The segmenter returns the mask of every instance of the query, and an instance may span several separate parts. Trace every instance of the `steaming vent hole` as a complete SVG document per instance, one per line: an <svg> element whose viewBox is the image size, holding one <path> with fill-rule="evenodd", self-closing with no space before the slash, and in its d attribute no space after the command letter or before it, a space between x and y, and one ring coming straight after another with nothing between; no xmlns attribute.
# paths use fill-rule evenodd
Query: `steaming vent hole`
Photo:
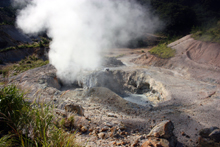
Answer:
<svg viewBox="0 0 220 147"><path fill-rule="evenodd" d="M73 90L75 89L79 90L85 89L83 90L89 89L95 87L104 87L109 89L117 94L126 100L143 106L151 105L154 106L158 104L160 102L164 100L163 94L161 91L155 90L157 89L162 89L156 85L154 86L150 85L149 78L144 76L140 73L136 72L131 74L131 73L119 70L108 70L108 72L102 70L102 71L91 72L89 73L84 73L79 76L76 81L68 85L62 84L62 90L69 90L69 89Z"/></svg>

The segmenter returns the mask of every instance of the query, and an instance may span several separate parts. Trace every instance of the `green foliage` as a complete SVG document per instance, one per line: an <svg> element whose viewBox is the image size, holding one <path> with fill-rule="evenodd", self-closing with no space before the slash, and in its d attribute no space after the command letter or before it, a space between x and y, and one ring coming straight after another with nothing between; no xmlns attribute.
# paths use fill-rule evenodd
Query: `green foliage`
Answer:
<svg viewBox="0 0 220 147"><path fill-rule="evenodd" d="M175 56L175 50L168 47L167 48L167 44L163 43L164 44L159 44L159 45L153 48L149 51L150 53L164 59L170 58Z"/></svg>
<svg viewBox="0 0 220 147"><path fill-rule="evenodd" d="M0 50L0 52L8 51L11 50L18 49L33 48L44 47L48 47L49 45L50 40L46 38L42 37L41 39L43 39L41 41L32 43L33 44L26 43L28 44L20 44L22 45L8 47L4 49Z"/></svg>
<svg viewBox="0 0 220 147"><path fill-rule="evenodd" d="M43 60L38 58L36 55L31 55L33 56L29 56L22 60L17 64L7 66L0 70L0 74L3 74L3 77L5 77L9 76L10 73L14 73L12 74L16 75L23 72L28 70L31 69L35 68L40 67L49 63L49 61L48 60L44 61Z"/></svg>
<svg viewBox="0 0 220 147"><path fill-rule="evenodd" d="M8 126L13 126L13 124L17 124L22 114L21 113L23 112L21 112L26 105L27 104L24 100L23 98L23 94L20 92L19 91L16 87L12 85L13 86L7 86L0 90L0 114L9 120L11 121L5 121L1 127L5 127L8 128Z"/></svg>
<svg viewBox="0 0 220 147"><path fill-rule="evenodd" d="M216 25L212 27L203 29L204 28L193 28L193 29L191 33L192 33L192 37L197 40L205 41L210 42L215 42L220 43L220 21L218 21Z"/></svg>
<svg viewBox="0 0 220 147"><path fill-rule="evenodd" d="M125 54L120 54L115 57L115 58L119 58L125 56Z"/></svg>
<svg viewBox="0 0 220 147"><path fill-rule="evenodd" d="M16 11L13 7L0 7L0 14L2 19L1 20L0 25L14 25L15 21L15 17Z"/></svg>
<svg viewBox="0 0 220 147"><path fill-rule="evenodd" d="M17 73L15 74L23 72L27 70L42 66L47 64L49 63L48 59L47 61L43 61L43 60L38 58L37 56L33 55L32 56L28 56L28 57L24 59L19 62L19 65L14 65L13 68L13 70Z"/></svg>
<svg viewBox="0 0 220 147"><path fill-rule="evenodd" d="M202 26L206 25L210 22L212 22L220 19L220 11L219 7L220 5L220 1L218 0L135 0L137 1L142 5L148 7L151 5L152 12L156 12L154 13L161 18L159 19L162 20L164 24L164 28L163 33L169 34L172 35L176 34L177 35L184 35L188 34L193 26Z"/></svg>
<svg viewBox="0 0 220 147"><path fill-rule="evenodd" d="M4 146L11 147L16 146L29 147L39 147L37 146L44 147L80 147L74 142L75 137L74 134L70 134L59 128L55 124L55 115L52 106L40 103L35 103L30 104L24 101L23 94L15 87L17 86L6 86L0 90L0 111L1 121L4 123L5 127L0 129L7 132L6 128L10 128L11 132L7 134L0 138L0 146ZM74 119L70 117L70 121L74 121Z"/></svg>
<svg viewBox="0 0 220 147"><path fill-rule="evenodd" d="M160 16L161 20L162 19L166 26L165 32L169 34L175 35L176 34L184 34L185 32L189 32L191 28L195 23L196 17L195 13L193 10L186 6L180 5L176 3L165 3L163 4L158 6L157 11Z"/></svg>
<svg viewBox="0 0 220 147"><path fill-rule="evenodd" d="M15 9L12 7L0 7L0 12L6 13L7 15L7 16L11 17L15 17L16 13L16 9Z"/></svg>

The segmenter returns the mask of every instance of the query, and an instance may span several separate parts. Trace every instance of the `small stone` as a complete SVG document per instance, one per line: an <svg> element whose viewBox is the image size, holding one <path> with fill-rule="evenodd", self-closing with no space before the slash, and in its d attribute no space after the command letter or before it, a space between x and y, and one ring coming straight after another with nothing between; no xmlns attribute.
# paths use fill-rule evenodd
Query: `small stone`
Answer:
<svg viewBox="0 0 220 147"><path fill-rule="evenodd" d="M141 140L145 139L145 135L141 135L139 139Z"/></svg>
<svg viewBox="0 0 220 147"><path fill-rule="evenodd" d="M127 143L123 141L122 140L121 144L124 145Z"/></svg>
<svg viewBox="0 0 220 147"><path fill-rule="evenodd" d="M187 135L185 133L185 132L182 131L181 134L183 136Z"/></svg>
<svg viewBox="0 0 220 147"><path fill-rule="evenodd" d="M101 128L101 132L103 132L109 130L110 128L106 126L103 126L105 127Z"/></svg>
<svg viewBox="0 0 220 147"><path fill-rule="evenodd" d="M97 130L93 130L92 134L96 136L97 136L98 132Z"/></svg>
<svg viewBox="0 0 220 147"><path fill-rule="evenodd" d="M120 146L121 146L121 142L119 142L115 145Z"/></svg>
<svg viewBox="0 0 220 147"><path fill-rule="evenodd" d="M65 105L65 111L68 112L79 114L79 115L84 116L84 110L80 105L72 104L73 103Z"/></svg>
<svg viewBox="0 0 220 147"><path fill-rule="evenodd" d="M139 139L136 139L134 142L135 145L137 145L139 141Z"/></svg>
<svg viewBox="0 0 220 147"><path fill-rule="evenodd" d="M89 132L92 132L93 130L93 128L91 128L90 127Z"/></svg>
<svg viewBox="0 0 220 147"><path fill-rule="evenodd" d="M120 124L119 128L118 126L118 129L123 130L127 129L125 128L127 127L123 124Z"/></svg>
<svg viewBox="0 0 220 147"><path fill-rule="evenodd" d="M113 117L117 118L117 116L116 115L112 113L108 113L107 116L109 117Z"/></svg>
<svg viewBox="0 0 220 147"><path fill-rule="evenodd" d="M115 145L117 143L115 141L111 144Z"/></svg>
<svg viewBox="0 0 220 147"><path fill-rule="evenodd" d="M170 145L168 140L161 138L150 137L147 141L143 143L141 147L150 147L148 146L152 147L150 146L157 147L169 147Z"/></svg>
<svg viewBox="0 0 220 147"><path fill-rule="evenodd" d="M210 139L214 140L216 142L220 142L220 129L216 129L209 134Z"/></svg>
<svg viewBox="0 0 220 147"><path fill-rule="evenodd" d="M100 139L104 139L105 135L106 134L102 132L98 134L98 136Z"/></svg>
<svg viewBox="0 0 220 147"><path fill-rule="evenodd" d="M121 131L123 132L120 132L120 135L125 135L125 131Z"/></svg>
<svg viewBox="0 0 220 147"><path fill-rule="evenodd" d="M105 122L104 124L106 125L104 126L113 127L113 124L109 122Z"/></svg>
<svg viewBox="0 0 220 147"><path fill-rule="evenodd" d="M206 128L199 131L199 135L202 137L207 138L209 138L209 134L213 132L215 130L220 128L217 127L209 127L211 128Z"/></svg>
<svg viewBox="0 0 220 147"><path fill-rule="evenodd" d="M39 79L38 82L40 84L44 84L45 83L45 79Z"/></svg>
<svg viewBox="0 0 220 147"><path fill-rule="evenodd" d="M82 132L85 132L89 129L85 126L83 126L81 129Z"/></svg>
<svg viewBox="0 0 220 147"><path fill-rule="evenodd" d="M154 127L147 136L148 137L161 137L167 139L171 137L172 135L173 137L173 131L174 127L173 123L169 120L164 120L166 121L163 121Z"/></svg>

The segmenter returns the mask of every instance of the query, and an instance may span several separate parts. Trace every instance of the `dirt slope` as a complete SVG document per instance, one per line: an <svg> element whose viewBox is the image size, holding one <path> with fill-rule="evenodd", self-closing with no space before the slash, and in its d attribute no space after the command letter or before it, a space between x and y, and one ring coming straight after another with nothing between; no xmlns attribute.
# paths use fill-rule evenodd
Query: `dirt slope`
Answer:
<svg viewBox="0 0 220 147"><path fill-rule="evenodd" d="M187 57L193 61L194 61L200 64L204 64L210 66L215 66L220 67L220 44L216 43L206 42L195 40L188 35L188 36L185 37L170 44L168 46L173 48L177 50L177 51L180 50L184 49L186 52ZM184 44L181 43L184 42ZM179 55L179 52L178 53Z"/></svg>
<svg viewBox="0 0 220 147"><path fill-rule="evenodd" d="M216 83L220 84L220 44L207 42L198 41L191 38L191 34L186 36L168 45L168 47L170 47L176 50L176 56L170 59L161 59L154 56L149 53L144 54L141 56L137 58L132 60L134 63L138 64L151 65L155 66L162 67L174 70L184 75L189 78L193 78L204 81L205 82Z"/></svg>
<svg viewBox="0 0 220 147"><path fill-rule="evenodd" d="M30 38L22 33L17 29L14 26L10 25L3 25L1 26L0 27L0 48L3 48L11 46L15 46L19 44L20 43L30 43L33 41Z"/></svg>

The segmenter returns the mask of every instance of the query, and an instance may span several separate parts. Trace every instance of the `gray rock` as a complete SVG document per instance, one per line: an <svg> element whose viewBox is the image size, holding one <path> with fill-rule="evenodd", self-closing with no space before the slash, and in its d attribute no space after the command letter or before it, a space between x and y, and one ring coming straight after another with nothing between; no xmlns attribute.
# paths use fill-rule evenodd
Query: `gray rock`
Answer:
<svg viewBox="0 0 220 147"><path fill-rule="evenodd" d="M46 82L48 87L53 87L57 89L60 89L61 87L61 86L57 78L58 77L54 77L50 76L51 77L48 77Z"/></svg>
<svg viewBox="0 0 220 147"><path fill-rule="evenodd" d="M85 132L89 129L85 126L83 126L81 129L82 132Z"/></svg>
<svg viewBox="0 0 220 147"><path fill-rule="evenodd" d="M113 124L109 122L105 122L104 124L109 127L113 127Z"/></svg>
<svg viewBox="0 0 220 147"><path fill-rule="evenodd" d="M107 116L110 117L116 117L117 119L117 116L116 115L112 113L108 113Z"/></svg>
<svg viewBox="0 0 220 147"><path fill-rule="evenodd" d="M173 124L170 120L167 120L163 121L154 127L147 136L148 137L157 137L168 139L172 136L173 136L174 125Z"/></svg>
<svg viewBox="0 0 220 147"><path fill-rule="evenodd" d="M38 82L40 84L44 84L45 83L45 79L39 79Z"/></svg>
<svg viewBox="0 0 220 147"><path fill-rule="evenodd" d="M84 110L82 106L75 104L68 104L66 105L65 106L65 111L78 114L82 116L84 116Z"/></svg>
<svg viewBox="0 0 220 147"><path fill-rule="evenodd" d="M210 139L214 140L216 142L220 142L220 129L216 129L209 134Z"/></svg>
<svg viewBox="0 0 220 147"><path fill-rule="evenodd" d="M110 129L108 126L105 126L101 128L101 132L104 132Z"/></svg>
<svg viewBox="0 0 220 147"><path fill-rule="evenodd" d="M104 139L104 138L106 134L102 132L98 134L98 136L100 139Z"/></svg>
<svg viewBox="0 0 220 147"><path fill-rule="evenodd" d="M199 135L202 137L207 138L209 138L209 134L213 132L215 130L220 128L217 127L209 127L211 128L206 128L199 131Z"/></svg>

